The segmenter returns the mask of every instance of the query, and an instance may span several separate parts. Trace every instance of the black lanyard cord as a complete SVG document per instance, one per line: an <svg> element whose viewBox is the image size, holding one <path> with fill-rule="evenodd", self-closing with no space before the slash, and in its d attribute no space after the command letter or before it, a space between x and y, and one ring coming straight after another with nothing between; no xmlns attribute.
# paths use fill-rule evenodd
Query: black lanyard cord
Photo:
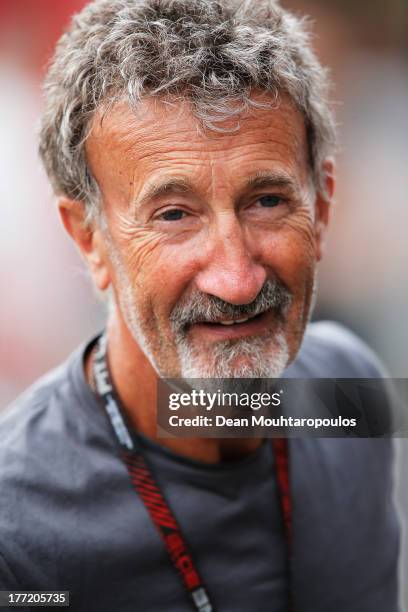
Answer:
<svg viewBox="0 0 408 612"><path fill-rule="evenodd" d="M158 531L161 537L172 564L178 572L197 612L216 612L194 562L178 523L170 507L162 493L140 448L138 448L127 427L120 401L111 380L106 355L106 337L104 333L98 341L94 354L93 371L96 393L100 397L121 449L121 454L128 471L132 483ZM292 511L289 485L288 440L283 438L276 438L272 440L276 466L276 475L285 530L290 553Z"/></svg>

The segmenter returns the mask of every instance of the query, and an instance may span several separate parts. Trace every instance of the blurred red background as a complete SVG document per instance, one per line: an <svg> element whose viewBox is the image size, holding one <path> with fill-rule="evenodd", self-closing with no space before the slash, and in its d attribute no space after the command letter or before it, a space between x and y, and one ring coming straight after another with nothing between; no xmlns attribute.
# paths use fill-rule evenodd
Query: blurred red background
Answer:
<svg viewBox="0 0 408 612"><path fill-rule="evenodd" d="M405 0L329 0L321 1L281 0L284 6L310 15L315 22L315 46L323 62L330 67L336 85L333 94L341 133L341 150L338 161L338 187L327 254L321 268L319 298L315 317L336 319L355 330L378 352L393 376L407 377L408 371L408 285L407 281L408 257L407 229L408 225L407 179L408 161L408 31L407 4ZM36 128L42 105L40 83L53 47L70 17L86 3L82 0L0 0L0 216L1 226L0 259L1 302L0 317L0 406L6 404L37 377L62 360L78 343L87 338L103 325L104 313L94 295L87 273L59 223L53 196L37 157ZM408 488L401 485L399 494L404 508L408 507Z"/></svg>
<svg viewBox="0 0 408 612"><path fill-rule="evenodd" d="M380 353L392 376L406 376L408 371L408 327L405 323L408 288L406 281L408 254L405 235L408 219L406 178L408 122L406 110L408 95L406 52L407 18L403 0L364 2L287 0L284 5L298 12L309 14L315 22L315 46L324 63L330 66L336 86L333 92L342 136L342 151L339 157L337 199L326 258L321 267L319 301L315 317L333 318L345 323L365 338ZM54 46L70 17L85 4L84 0L0 0L0 122L2 133L0 156L0 183L2 232L0 270L3 290L0 317L0 403L5 404L35 378L64 357L77 343L101 326L104 314L94 297L85 271L59 225L51 192L38 161L35 131L41 109L41 81Z"/></svg>

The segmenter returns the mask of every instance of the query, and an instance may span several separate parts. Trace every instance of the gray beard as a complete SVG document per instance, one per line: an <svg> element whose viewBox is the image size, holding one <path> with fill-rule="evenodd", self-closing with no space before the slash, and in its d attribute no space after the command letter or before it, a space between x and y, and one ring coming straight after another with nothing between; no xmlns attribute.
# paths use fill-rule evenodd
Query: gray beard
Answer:
<svg viewBox="0 0 408 612"><path fill-rule="evenodd" d="M184 339L177 344L178 353L180 361L181 377L186 378L278 378L288 364L289 354L287 343L283 333L279 332L264 338L246 338L236 341L225 341L216 343L204 354ZM245 357L245 363L236 365L235 362L241 357Z"/></svg>
<svg viewBox="0 0 408 612"><path fill-rule="evenodd" d="M181 376L187 378L278 378L288 363L289 355L288 347L282 330L292 299L291 294L280 281L268 279L257 297L251 304L239 305L230 304L214 296L198 293L179 301L171 314L171 320L180 363ZM261 337L246 338L216 342L209 347L194 346L188 335L188 330L194 323L201 322L210 323L229 318L253 317L268 311L272 311L278 328Z"/></svg>

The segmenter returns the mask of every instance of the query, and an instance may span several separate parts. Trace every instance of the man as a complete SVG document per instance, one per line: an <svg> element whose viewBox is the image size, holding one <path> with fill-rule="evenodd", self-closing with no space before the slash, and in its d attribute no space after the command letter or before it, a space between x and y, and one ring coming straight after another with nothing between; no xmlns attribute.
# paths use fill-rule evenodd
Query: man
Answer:
<svg viewBox="0 0 408 612"><path fill-rule="evenodd" d="M398 530L391 495L391 448L388 440L340 439L292 439L286 449L260 439L156 438L156 389L158 377L357 377L382 376L375 357L352 334L330 323L308 324L315 292L316 264L321 259L333 192L334 123L327 101L327 78L312 51L301 22L270 0L99 0L85 7L59 42L46 84L47 107L43 118L40 152L58 197L61 219L87 262L97 289L109 293L111 307L105 335L83 346L62 366L35 385L3 415L1 427L0 584L2 589L68 590L74 610L221 611L390 612L397 610Z"/></svg>

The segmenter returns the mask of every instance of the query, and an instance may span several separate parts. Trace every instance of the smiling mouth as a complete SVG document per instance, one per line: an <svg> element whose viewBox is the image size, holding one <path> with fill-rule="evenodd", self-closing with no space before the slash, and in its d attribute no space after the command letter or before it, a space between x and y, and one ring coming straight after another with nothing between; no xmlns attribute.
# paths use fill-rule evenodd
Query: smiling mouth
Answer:
<svg viewBox="0 0 408 612"><path fill-rule="evenodd" d="M210 326L219 325L226 326L239 325L243 324L249 321L253 321L264 315L267 311L265 312L250 316L238 318L222 319L215 321L200 321L196 323L206 325L212 325Z"/></svg>
<svg viewBox="0 0 408 612"><path fill-rule="evenodd" d="M190 326L190 332L193 336L211 341L232 340L247 337L261 336L269 332L273 326L276 318L271 309L255 315L244 317L240 317L225 319L220 319L216 321L198 321Z"/></svg>

